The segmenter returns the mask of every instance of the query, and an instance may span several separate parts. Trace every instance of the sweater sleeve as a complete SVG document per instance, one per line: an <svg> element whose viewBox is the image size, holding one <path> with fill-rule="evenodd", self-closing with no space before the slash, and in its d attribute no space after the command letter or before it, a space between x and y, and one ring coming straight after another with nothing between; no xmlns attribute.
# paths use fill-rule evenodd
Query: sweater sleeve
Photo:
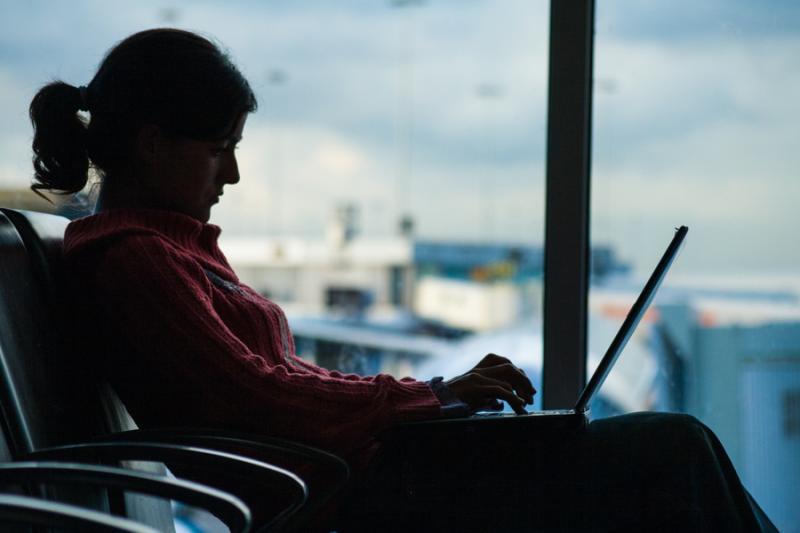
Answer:
<svg viewBox="0 0 800 533"><path fill-rule="evenodd" d="M410 379L397 380L386 374L365 377L329 371L304 362L291 355L281 361L250 351L218 315L213 304L213 288L200 263L174 249L157 236L130 236L108 248L94 275L103 311L110 316L121 345L133 346L129 353L139 354L151 373L161 374L160 378L147 383L174 384L176 394L193 394L191 401L176 400L173 406L146 406L150 396L146 383L129 388L128 401L135 404L132 412L139 411L156 418L160 416L219 424L294 439L347 455L370 444L375 434L382 429L401 422L440 417L440 403L428 384ZM166 413L171 408L199 412Z"/></svg>

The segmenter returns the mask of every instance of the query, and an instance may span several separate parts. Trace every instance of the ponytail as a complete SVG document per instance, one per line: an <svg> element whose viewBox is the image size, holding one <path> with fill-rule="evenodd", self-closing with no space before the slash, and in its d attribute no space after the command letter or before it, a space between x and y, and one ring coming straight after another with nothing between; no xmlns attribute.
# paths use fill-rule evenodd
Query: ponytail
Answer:
<svg viewBox="0 0 800 533"><path fill-rule="evenodd" d="M44 189L63 194L76 193L84 188L88 180L89 160L87 148L87 123L77 112L87 107L85 101L86 89L75 87L57 80L41 88L32 100L29 112L34 131L33 150L34 183L31 187L34 192L41 195L40 190Z"/></svg>

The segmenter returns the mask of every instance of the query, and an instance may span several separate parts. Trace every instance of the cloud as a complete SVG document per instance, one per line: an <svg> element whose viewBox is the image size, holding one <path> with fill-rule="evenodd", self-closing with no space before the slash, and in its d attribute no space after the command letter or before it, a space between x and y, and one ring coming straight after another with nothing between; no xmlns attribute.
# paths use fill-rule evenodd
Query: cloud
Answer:
<svg viewBox="0 0 800 533"><path fill-rule="evenodd" d="M32 132L27 113L31 95L10 70L0 64L0 110L4 119L0 122L0 187L27 186L30 182L32 167L30 161Z"/></svg>
<svg viewBox="0 0 800 533"><path fill-rule="evenodd" d="M707 43L702 47L681 43L649 43L634 45L625 41L599 42L596 52L596 78L613 87L612 92L600 92L595 100L595 137L599 144L608 136L615 142L624 142L629 147L627 154L636 155L639 142L685 135L695 130L720 121L748 126L779 126L795 120L800 108L795 96L800 89L800 72L795 59L800 53L800 36L762 39L754 42L726 41Z"/></svg>
<svg viewBox="0 0 800 533"><path fill-rule="evenodd" d="M601 2L596 5L596 35L601 39L612 34L633 44L640 44L644 42L661 42L696 41L726 39L747 40L780 34L796 35L798 18L800 18L800 5L794 0L771 0L764 2L753 2L749 0L708 0L701 2L690 0L673 0L669 2Z"/></svg>
<svg viewBox="0 0 800 533"><path fill-rule="evenodd" d="M613 243L640 268L659 253L652 238L665 228L688 223L694 245L683 255L682 264L697 269L787 268L796 269L800 259L797 247L777 244L800 224L798 173L800 166L800 137L796 134L800 108L795 96L800 90L800 74L795 57L800 56L800 37L781 34L767 36L755 33L742 38L708 39L699 45L698 38L657 42L620 39L598 39L596 71L601 91L595 100L592 203L594 239Z"/></svg>
<svg viewBox="0 0 800 533"><path fill-rule="evenodd" d="M338 205L352 204L358 207L363 234L374 236L394 235L401 215L413 214L419 233L428 236L471 240L496 239L530 242L540 238L544 203L543 165L524 163L498 171L493 165L487 164L456 172L450 167L433 165L417 169L412 180L400 174L385 162L394 156L390 151L365 150L359 143L335 130L278 123L270 125L248 125L238 154L241 177L240 184L227 187L223 202L214 209L213 221L223 222L230 233L291 233L320 237Z"/></svg>
<svg viewBox="0 0 800 533"><path fill-rule="evenodd" d="M29 134L25 110L35 88L55 75L75 84L86 81L109 46L132 32L166 23L163 9L174 5L175 24L214 36L226 45L259 94L260 110L251 118L241 152L243 178L215 209L214 219L231 232L291 232L320 236L337 203L357 202L365 231L391 235L400 214L413 213L420 233L438 237L534 241L542 238L547 74L547 2L431 0L419 7L393 8L389 1L251 1L170 3L151 0L130 4L86 0L72 3L19 2L0 20L0 103L4 119L0 132L1 179L27 185L30 173ZM800 115L800 38L797 2L704 1L669 3L598 3L593 163L593 235L600 241L613 243L640 264L647 264L651 236L684 220L691 221L697 264L723 257L727 264L745 264L753 255L732 236L760 230L777 242L800 224L796 205L800 146L796 128ZM765 264L788 265L800 259L790 248L761 254Z"/></svg>
<svg viewBox="0 0 800 533"><path fill-rule="evenodd" d="M379 160L348 138L334 131L300 125L276 123L268 127L261 125L248 126L239 153L241 180L236 186L229 186L222 205L215 209L214 219L228 221L231 231L250 233L257 231L276 233L287 231L308 235L322 235L338 204L353 203L363 206L389 201L391 194L382 178L383 171Z"/></svg>

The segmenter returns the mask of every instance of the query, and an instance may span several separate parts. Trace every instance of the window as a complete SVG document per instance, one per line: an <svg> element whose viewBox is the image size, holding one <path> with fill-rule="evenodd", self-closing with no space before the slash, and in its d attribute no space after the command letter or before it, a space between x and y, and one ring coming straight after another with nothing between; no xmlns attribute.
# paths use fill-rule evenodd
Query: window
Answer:
<svg viewBox="0 0 800 533"><path fill-rule="evenodd" d="M679 224L690 228L685 246L654 303L653 313L642 323L606 384L599 414L648 409L679 411L692 413L711 427L723 442L746 485L781 530L797 524L800 472L800 440L787 438L793 414L790 390L797 390L800 375L800 254L795 235L800 219L797 171L800 166L800 108L797 103L800 12L792 2L598 2L596 22L591 234L593 246L608 245L631 267L628 274L593 281L590 302L589 369L606 347L625 312Z"/></svg>
<svg viewBox="0 0 800 533"><path fill-rule="evenodd" d="M460 373L490 350L502 353L521 363L536 382L541 364L541 318L548 33L548 3L519 0L477 1L378 0L371 2L204 1L163 3L148 0L125 6L93 2L20 3L4 11L0 26L0 203L39 211L53 208L30 193L30 127L26 110L36 89L56 77L77 86L88 82L106 50L124 36L147 27L176 26L212 35L226 45L257 93L260 110L249 118L238 154L242 179L215 208L211 220L224 228L221 244L242 279L287 309L300 353L324 365L371 373L381 371L423 377Z"/></svg>
<svg viewBox="0 0 800 533"><path fill-rule="evenodd" d="M125 35L149 27L172 25L212 35L226 46L257 92L260 110L249 118L239 155L242 181L228 190L211 219L225 229L220 243L242 279L286 308L303 355L321 362L359 360L354 369L426 376L464 371L488 350L511 356L536 376L541 366L541 319L548 28L547 2L431 2L419 0L384 0L372 2L242 2L140 3L125 9L85 2L62 5L21 4L4 15L0 67L5 123L0 133L0 184L7 204L47 210L27 189L30 182L30 127L25 111L37 86L55 77L76 85L87 83L106 50Z"/></svg>

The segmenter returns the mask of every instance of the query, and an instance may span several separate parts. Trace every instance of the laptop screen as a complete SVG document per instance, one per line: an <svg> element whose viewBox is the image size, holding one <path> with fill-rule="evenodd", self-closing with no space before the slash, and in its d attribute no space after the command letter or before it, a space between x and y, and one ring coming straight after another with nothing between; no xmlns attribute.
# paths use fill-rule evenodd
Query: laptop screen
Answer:
<svg viewBox="0 0 800 533"><path fill-rule="evenodd" d="M688 231L688 227L682 225L676 232L671 242L626 317L623 323L575 405L574 412L583 412L587 410L590 401L602 385L614 364L638 325L675 258Z"/></svg>

